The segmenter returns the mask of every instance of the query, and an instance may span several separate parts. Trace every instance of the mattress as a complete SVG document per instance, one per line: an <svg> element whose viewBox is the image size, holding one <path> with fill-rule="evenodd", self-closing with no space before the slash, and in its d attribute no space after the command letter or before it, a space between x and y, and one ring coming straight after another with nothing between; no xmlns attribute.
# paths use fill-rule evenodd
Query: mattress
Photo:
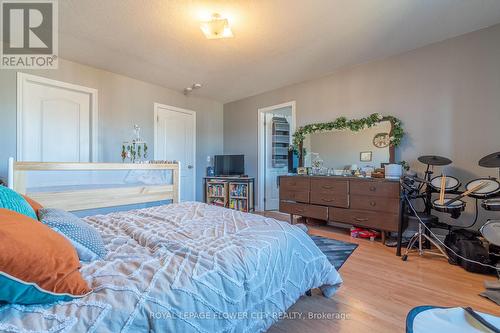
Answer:
<svg viewBox="0 0 500 333"><path fill-rule="evenodd" d="M94 291L88 296L68 302L34 306L4 305L0 307L0 331L79 332L263 332L270 326L309 289L320 287L326 297L331 297L343 281L338 273L306 233L297 227L274 219L199 203L188 202L88 217L84 219L100 231L108 250L106 259L82 265L81 272Z"/></svg>

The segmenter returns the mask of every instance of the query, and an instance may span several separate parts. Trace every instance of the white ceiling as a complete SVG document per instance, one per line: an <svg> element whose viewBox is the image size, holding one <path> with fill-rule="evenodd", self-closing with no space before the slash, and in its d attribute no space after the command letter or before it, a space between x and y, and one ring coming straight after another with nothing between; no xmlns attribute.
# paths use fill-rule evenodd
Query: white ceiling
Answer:
<svg viewBox="0 0 500 333"><path fill-rule="evenodd" d="M198 81L204 86L194 94L225 102L236 100L291 84L326 75L339 68L382 58L492 25L500 22L500 0L238 0L228 1L152 0L59 0L60 56L64 58L179 90ZM206 40L199 29L200 16L218 12L229 18L235 38L222 40Z"/></svg>

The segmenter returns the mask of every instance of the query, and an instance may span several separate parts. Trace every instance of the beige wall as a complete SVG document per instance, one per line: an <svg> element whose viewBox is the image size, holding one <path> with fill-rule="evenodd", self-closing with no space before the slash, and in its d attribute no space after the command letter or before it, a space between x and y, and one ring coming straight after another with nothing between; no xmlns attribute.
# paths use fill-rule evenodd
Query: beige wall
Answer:
<svg viewBox="0 0 500 333"><path fill-rule="evenodd" d="M31 74L98 89L99 99L99 160L105 162L121 161L120 154L122 141L129 139L132 135L133 124L137 124L142 127L141 135L148 141L151 154L154 146L153 138L154 134L153 105L156 102L197 111L197 197L200 201L203 197L202 182L201 177L205 174L206 156L221 153L223 145L223 108L221 103L207 99L191 96L187 97L176 91L106 71L60 59L58 70L39 70L25 71ZM7 178L7 160L9 156L16 156L16 70L0 70L0 177Z"/></svg>
<svg viewBox="0 0 500 333"><path fill-rule="evenodd" d="M477 162L482 156L500 150L500 25L491 27L385 59L338 71L326 77L293 85L230 103L224 105L224 152L229 153L242 153L246 155L246 172L251 176L257 176L257 109L293 100L296 104L298 126L314 122L329 121L339 116L355 118L378 112L400 118L407 133L402 145L397 150L397 160L407 160L413 168L423 169L415 159L422 154L435 154L447 156L455 162L446 173L458 176L465 182L480 175L498 175L497 171L478 167Z"/></svg>

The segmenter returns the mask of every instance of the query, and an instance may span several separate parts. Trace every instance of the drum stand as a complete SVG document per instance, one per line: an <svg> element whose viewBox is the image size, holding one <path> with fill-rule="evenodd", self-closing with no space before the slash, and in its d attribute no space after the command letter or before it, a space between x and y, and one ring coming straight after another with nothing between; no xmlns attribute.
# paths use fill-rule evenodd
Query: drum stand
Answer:
<svg viewBox="0 0 500 333"><path fill-rule="evenodd" d="M426 253L442 256L449 260L449 258L445 250L443 250L441 246L430 236L425 233L425 229L422 225L423 223L418 215L416 217L418 221L418 230L411 238L409 242L405 252L402 256L402 260L405 261L408 259L408 255L414 246L416 241L418 241L418 253L420 257ZM424 239L434 245L440 252L433 251L428 249L424 249L423 242Z"/></svg>
<svg viewBox="0 0 500 333"><path fill-rule="evenodd" d="M417 241L418 241L418 253L420 257L425 253L446 257L447 260L449 258L445 250L431 237L426 229L419 213L413 210L413 212L418 223L418 230L409 240L407 248L401 258L404 262L408 259L408 255ZM432 191L429 185L433 172L429 163L427 166L424 177L426 189L422 196L423 196L425 204L425 209L423 213L427 218L431 217L431 210L432 206L431 201L432 195ZM430 250L430 244L434 245L440 252ZM426 245L424 246L423 242L425 239ZM419 187L419 191L423 187Z"/></svg>

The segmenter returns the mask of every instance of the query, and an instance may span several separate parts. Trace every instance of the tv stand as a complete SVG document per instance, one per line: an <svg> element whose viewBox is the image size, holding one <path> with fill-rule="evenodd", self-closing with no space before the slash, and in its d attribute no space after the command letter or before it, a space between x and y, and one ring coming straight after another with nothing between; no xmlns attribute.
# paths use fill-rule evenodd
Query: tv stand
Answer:
<svg viewBox="0 0 500 333"><path fill-rule="evenodd" d="M204 202L210 204L246 212L254 212L254 178L243 176L215 176L213 177L204 177Z"/></svg>

